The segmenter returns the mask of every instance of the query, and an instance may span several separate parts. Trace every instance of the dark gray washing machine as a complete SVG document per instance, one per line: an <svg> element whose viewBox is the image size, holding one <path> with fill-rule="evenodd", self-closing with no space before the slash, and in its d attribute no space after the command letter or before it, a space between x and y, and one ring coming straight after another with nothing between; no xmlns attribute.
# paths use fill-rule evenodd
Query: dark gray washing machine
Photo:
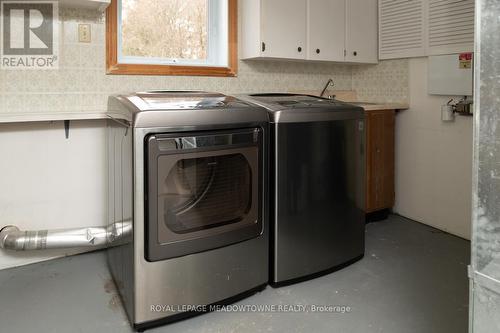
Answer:
<svg viewBox="0 0 500 333"><path fill-rule="evenodd" d="M288 284L337 270L363 257L365 244L364 233L365 217L364 213L365 191L365 142L364 109L345 103L311 96L291 94L253 94L239 97L266 108L269 112L271 124L271 157L270 161L271 201L271 262L270 281L273 286Z"/></svg>

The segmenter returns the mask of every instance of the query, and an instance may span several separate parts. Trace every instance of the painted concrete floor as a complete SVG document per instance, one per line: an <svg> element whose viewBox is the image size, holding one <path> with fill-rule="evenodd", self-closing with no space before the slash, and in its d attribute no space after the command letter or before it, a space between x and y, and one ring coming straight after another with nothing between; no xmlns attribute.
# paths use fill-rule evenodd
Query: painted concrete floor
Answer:
<svg viewBox="0 0 500 333"><path fill-rule="evenodd" d="M156 332L320 332L448 333L467 332L468 318L468 290L467 267L469 259L469 242L398 216L391 216L388 220L367 225L366 254L364 259L338 272L291 286L275 289L269 288L237 304L279 304L328 305L349 306L352 310L348 313L252 313L224 312L211 313L147 331ZM0 271L0 332L18 332L132 332L115 290L106 265L105 254L103 251L59 259L8 270Z"/></svg>

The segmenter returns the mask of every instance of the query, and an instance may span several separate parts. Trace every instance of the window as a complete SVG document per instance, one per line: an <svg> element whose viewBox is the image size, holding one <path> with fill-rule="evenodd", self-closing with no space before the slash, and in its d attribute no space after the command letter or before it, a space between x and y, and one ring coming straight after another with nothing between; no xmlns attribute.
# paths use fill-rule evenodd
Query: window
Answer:
<svg viewBox="0 0 500 333"><path fill-rule="evenodd" d="M107 10L107 73L112 74L173 75L235 76L237 67L237 15L236 0L113 0Z"/></svg>

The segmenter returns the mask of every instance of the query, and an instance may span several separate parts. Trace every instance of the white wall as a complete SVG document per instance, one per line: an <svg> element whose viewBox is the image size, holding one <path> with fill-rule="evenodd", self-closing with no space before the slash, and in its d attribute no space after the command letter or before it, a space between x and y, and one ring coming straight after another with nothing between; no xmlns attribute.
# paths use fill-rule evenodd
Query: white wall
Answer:
<svg viewBox="0 0 500 333"><path fill-rule="evenodd" d="M40 229L67 228L87 226L106 226L107 211L106 176L105 147L105 121L72 121L68 140L65 136L63 122L50 122L15 124L0 124L0 226L13 224L23 229ZM18 253L10 251L0 251L0 269L25 264L78 252L79 251L44 251L24 253Z"/></svg>
<svg viewBox="0 0 500 333"><path fill-rule="evenodd" d="M409 61L409 83L410 109L398 113L396 123L396 203L394 211L402 215L470 240L471 216L472 156L472 117L457 116L454 123L445 123L441 121L440 107L454 96L432 96L427 94L427 58L414 58Z"/></svg>

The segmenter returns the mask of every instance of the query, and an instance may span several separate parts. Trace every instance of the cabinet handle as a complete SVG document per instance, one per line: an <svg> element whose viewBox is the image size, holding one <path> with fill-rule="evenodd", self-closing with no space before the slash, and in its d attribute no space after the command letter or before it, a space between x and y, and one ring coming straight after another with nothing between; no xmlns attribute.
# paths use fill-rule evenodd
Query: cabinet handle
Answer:
<svg viewBox="0 0 500 333"><path fill-rule="evenodd" d="M266 45L263 41L262 43L262 52L264 52L266 48Z"/></svg>
<svg viewBox="0 0 500 333"><path fill-rule="evenodd" d="M354 51L353 54L355 56L357 56L357 51Z"/></svg>
<svg viewBox="0 0 500 333"><path fill-rule="evenodd" d="M302 52L302 47L299 46L297 50L298 50L299 53Z"/></svg>
<svg viewBox="0 0 500 333"><path fill-rule="evenodd" d="M320 49L318 49L320 48L316 49L316 53L319 54L320 54Z"/></svg>

